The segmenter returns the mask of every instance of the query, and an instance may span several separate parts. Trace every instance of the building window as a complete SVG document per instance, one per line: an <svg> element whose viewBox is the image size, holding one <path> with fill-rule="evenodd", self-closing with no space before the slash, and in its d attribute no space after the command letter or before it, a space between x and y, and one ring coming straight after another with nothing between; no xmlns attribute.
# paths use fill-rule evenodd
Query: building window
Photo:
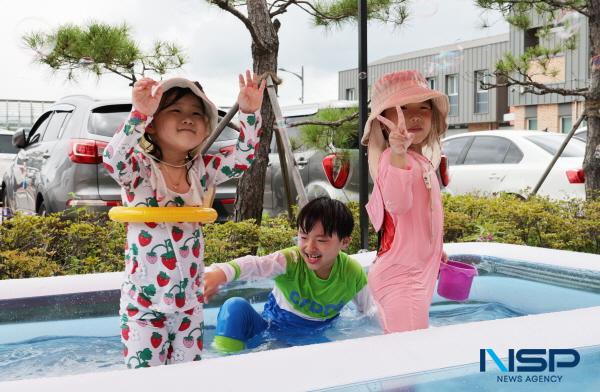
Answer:
<svg viewBox="0 0 600 392"><path fill-rule="evenodd" d="M526 118L526 126L527 130L537 130L538 128L537 121L537 117L534 117L530 118Z"/></svg>
<svg viewBox="0 0 600 392"><path fill-rule="evenodd" d="M573 127L572 116L561 116L560 118L559 116L560 124L560 129L561 133L569 133Z"/></svg>
<svg viewBox="0 0 600 392"><path fill-rule="evenodd" d="M458 116L458 77L457 73L452 75L446 75L446 93L448 97L449 101L450 110L449 112L449 116Z"/></svg>
<svg viewBox="0 0 600 392"><path fill-rule="evenodd" d="M353 88L349 88L345 90L345 99L351 101L356 100L355 93L355 89Z"/></svg>
<svg viewBox="0 0 600 392"><path fill-rule="evenodd" d="M538 33L540 28L536 28L532 28L525 30L524 35L524 50L528 50L527 49L532 47L539 46L539 40Z"/></svg>
<svg viewBox="0 0 600 392"><path fill-rule="evenodd" d="M434 77L430 77L426 79L430 89L435 90L437 90L437 79Z"/></svg>
<svg viewBox="0 0 600 392"><path fill-rule="evenodd" d="M489 101L489 90L485 90L481 85L483 83L489 83L489 79L486 70L475 71L475 107L474 109L475 113L488 113Z"/></svg>

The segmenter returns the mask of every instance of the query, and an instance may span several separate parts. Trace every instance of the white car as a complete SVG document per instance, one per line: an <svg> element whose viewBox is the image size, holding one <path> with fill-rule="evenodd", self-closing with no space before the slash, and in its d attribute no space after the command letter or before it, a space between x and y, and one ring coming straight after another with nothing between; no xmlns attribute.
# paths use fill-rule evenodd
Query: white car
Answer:
<svg viewBox="0 0 600 392"><path fill-rule="evenodd" d="M452 194L467 194L471 193L487 195L503 192L514 194L525 198L537 184L555 154L563 142L565 135L538 131L512 130L496 130L464 133L443 139L443 151L449 161L450 182L446 190ZM538 192L542 196L547 196L553 199L585 198L584 178L582 167L585 149L585 143L577 139L572 139L568 144Z"/></svg>
<svg viewBox="0 0 600 392"><path fill-rule="evenodd" d="M587 142L588 132L587 127L585 127L580 129L579 129L574 133L573 137L574 137L584 142Z"/></svg>

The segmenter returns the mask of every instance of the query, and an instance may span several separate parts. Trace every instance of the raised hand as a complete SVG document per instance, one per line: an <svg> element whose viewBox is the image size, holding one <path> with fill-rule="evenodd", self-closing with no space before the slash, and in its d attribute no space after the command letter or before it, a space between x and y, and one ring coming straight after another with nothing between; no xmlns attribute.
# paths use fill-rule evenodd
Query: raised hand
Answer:
<svg viewBox="0 0 600 392"><path fill-rule="evenodd" d="M142 78L135 82L132 92L132 99L133 107L140 112L148 116L152 116L156 112L163 94L162 88L157 81L150 78Z"/></svg>
<svg viewBox="0 0 600 392"><path fill-rule="evenodd" d="M248 114L253 113L259 110L262 104L264 90L267 82L264 80L259 84L259 80L257 75L247 70L245 80L243 75L239 74L239 83L240 91L238 97L239 110Z"/></svg>
<svg viewBox="0 0 600 392"><path fill-rule="evenodd" d="M398 124L395 124L384 116L378 115L377 119L388 128L390 132L388 140L393 153L399 155L405 155L408 149L413 142L415 135L408 132L405 123L404 117L401 110L398 110Z"/></svg>

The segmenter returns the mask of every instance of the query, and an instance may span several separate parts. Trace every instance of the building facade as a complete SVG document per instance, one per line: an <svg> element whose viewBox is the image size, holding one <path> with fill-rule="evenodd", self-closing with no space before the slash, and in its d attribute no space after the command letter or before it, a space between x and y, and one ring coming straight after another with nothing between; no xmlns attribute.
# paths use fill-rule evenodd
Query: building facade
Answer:
<svg viewBox="0 0 600 392"><path fill-rule="evenodd" d="M575 49L566 51L553 57L548 68L556 71L556 75L552 77L539 75L539 68L533 63L529 73L533 80L558 88L570 89L585 88L589 83L589 51L588 28L587 20L575 12L561 15L557 22L557 26L547 38L538 38L536 34L543 22L539 16L531 15L532 27L525 31L511 27L509 34L509 46L512 54L516 56L522 55L528 47L538 44L547 47L555 47L559 39L575 36L577 41ZM515 129L535 129L567 133L583 111L584 107L582 97L567 97L556 94L537 95L529 93L526 88L514 86L509 89L509 102L511 115L507 116L513 124Z"/></svg>
<svg viewBox="0 0 600 392"><path fill-rule="evenodd" d="M395 71L407 69L417 69L427 80L431 88L441 91L448 95L450 104L450 112L448 117L449 133L456 133L471 130L490 130L509 125L504 120L504 114L509 112L507 87L483 91L479 86L479 81L486 78L492 72L497 61L508 51L509 34L495 36L384 58L369 64L368 74L369 98L372 84L383 75ZM358 86L357 68L339 72L339 86L338 99L357 100Z"/></svg>
<svg viewBox="0 0 600 392"><path fill-rule="evenodd" d="M552 58L549 68L557 71L553 77L539 75L539 67L531 65L530 74L534 80L548 85L567 89L584 87L589 83L588 62L589 54L587 20L572 13L562 15L552 33L546 38L539 39L536 34L542 24L540 17L532 16L532 27L525 31L511 27L509 33L450 45L387 57L369 64L368 72L369 98L372 84L379 78L390 72L408 69L418 70L426 77L431 87L447 94L450 101L449 134L468 131L500 129L504 128L545 130L553 132L568 132L583 110L582 98L567 97L556 94L538 95L528 92L526 88L515 86L483 90L480 86L480 81L490 77L498 61L508 52L516 56L522 55L528 47L538 44L552 48L558 40L577 33L576 49L560 53ZM357 68L339 72L338 99L358 100L358 85Z"/></svg>

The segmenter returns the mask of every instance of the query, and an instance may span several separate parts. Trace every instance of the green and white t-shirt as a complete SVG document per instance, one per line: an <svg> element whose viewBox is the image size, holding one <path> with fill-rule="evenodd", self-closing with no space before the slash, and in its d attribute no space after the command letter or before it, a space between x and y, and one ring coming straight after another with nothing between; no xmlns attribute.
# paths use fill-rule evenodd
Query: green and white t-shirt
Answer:
<svg viewBox="0 0 600 392"><path fill-rule="evenodd" d="M324 279L319 278L305 263L298 247L294 246L265 256L245 256L226 263L214 264L224 272L228 282L236 279L249 280L257 278L274 278L275 286L272 293L279 307L304 319L316 321L326 321L337 316L343 307L350 301L354 301L360 311L365 312L370 306L370 297L367 285L367 277L361 265L355 260L343 252L339 253L328 278Z"/></svg>

